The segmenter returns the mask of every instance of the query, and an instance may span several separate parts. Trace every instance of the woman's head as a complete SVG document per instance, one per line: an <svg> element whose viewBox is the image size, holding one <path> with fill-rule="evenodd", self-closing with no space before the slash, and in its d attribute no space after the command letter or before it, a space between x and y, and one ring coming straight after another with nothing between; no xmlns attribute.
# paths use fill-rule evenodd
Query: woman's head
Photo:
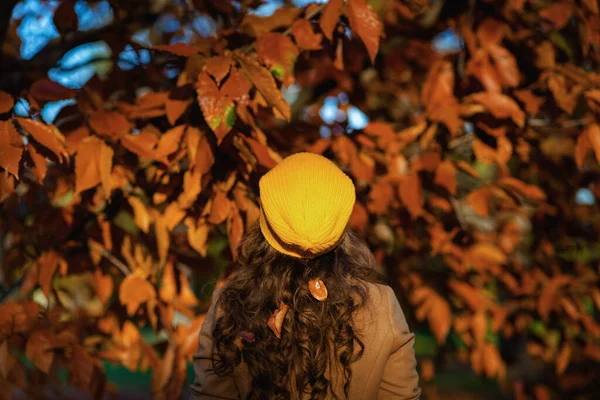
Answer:
<svg viewBox="0 0 600 400"><path fill-rule="evenodd" d="M322 157L303 153L284 160L261 179L262 221L247 232L238 247L236 275L225 286L216 306L219 312L213 335L219 362L214 363L216 373L230 373L233 367L244 361L248 367L252 388L251 399L299 398L302 392L309 393L313 399L323 399L328 395L343 396L343 393L332 393L333 388L327 377L331 370L339 368L343 371L344 389L346 397L351 373L350 364L362 355L363 344L353 326L352 315L366 300L365 281L377 281L372 255L364 243L345 227L354 202L354 188L351 181L332 163ZM280 338L268 327L267 320L282 302L290 308L283 321ZM308 280L320 279L327 286L328 296L323 302L310 295ZM319 185L330 189L309 190ZM247 340L247 332L254 336L254 341ZM319 215L316 221L311 220L313 214Z"/></svg>

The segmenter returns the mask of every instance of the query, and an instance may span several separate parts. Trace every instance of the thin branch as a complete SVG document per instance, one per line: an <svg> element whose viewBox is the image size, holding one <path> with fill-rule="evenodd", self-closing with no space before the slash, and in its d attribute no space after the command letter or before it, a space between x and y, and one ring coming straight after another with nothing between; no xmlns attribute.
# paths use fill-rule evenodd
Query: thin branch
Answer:
<svg viewBox="0 0 600 400"><path fill-rule="evenodd" d="M90 240L91 247L109 261L115 266L126 276L132 273L127 266L108 251L98 244Z"/></svg>
<svg viewBox="0 0 600 400"><path fill-rule="evenodd" d="M308 19L309 20L323 11L323 10L327 4L328 3L323 3L316 8L305 16L304 19ZM244 54L246 54L253 50L255 48L255 44L256 42L255 41L242 48L239 51ZM292 28L290 26L289 28L285 30L282 34L286 36L290 34L292 32Z"/></svg>

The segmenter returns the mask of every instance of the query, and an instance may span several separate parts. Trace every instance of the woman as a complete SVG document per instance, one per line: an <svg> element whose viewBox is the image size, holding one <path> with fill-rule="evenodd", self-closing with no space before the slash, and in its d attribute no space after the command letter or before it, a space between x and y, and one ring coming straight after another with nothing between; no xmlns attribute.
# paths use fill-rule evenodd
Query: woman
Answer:
<svg viewBox="0 0 600 400"><path fill-rule="evenodd" d="M298 153L283 160L260 179L261 212L259 224L247 233L238 247L239 269L223 288L217 289L199 336L199 351L194 357L195 381L191 387L192 397L198 399L417 399L420 395L414 350L414 334L410 333L404 315L392 289L375 281L372 256L367 247L346 228L355 200L355 189L351 180L332 162L321 156L308 153Z"/></svg>

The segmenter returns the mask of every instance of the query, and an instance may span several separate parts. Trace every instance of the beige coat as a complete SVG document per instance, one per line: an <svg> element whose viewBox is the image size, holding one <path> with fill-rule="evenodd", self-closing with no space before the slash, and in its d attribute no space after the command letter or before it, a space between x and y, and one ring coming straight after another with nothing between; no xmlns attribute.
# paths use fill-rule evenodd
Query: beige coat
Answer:
<svg viewBox="0 0 600 400"><path fill-rule="evenodd" d="M418 399L421 391L418 385L418 377L414 352L414 334L410 333L405 317L393 290L387 285L367 283L369 298L365 306L357 311L354 318L355 328L361 336L365 348L362 358L351 365L352 375L348 399ZM215 318L214 300L199 334L199 349L194 359L195 380L191 387L192 399L246 399L250 391L248 374L243 363L235 369L232 376L221 377L212 372L212 333ZM343 395L343 384L338 373L329 377L338 395Z"/></svg>

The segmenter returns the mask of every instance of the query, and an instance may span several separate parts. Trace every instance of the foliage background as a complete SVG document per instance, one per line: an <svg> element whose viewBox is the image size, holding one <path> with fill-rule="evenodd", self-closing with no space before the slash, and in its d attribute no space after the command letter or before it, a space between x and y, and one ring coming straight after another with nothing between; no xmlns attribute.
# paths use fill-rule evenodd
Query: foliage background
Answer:
<svg viewBox="0 0 600 400"><path fill-rule="evenodd" d="M0 208L0 396L47 398L79 395L172 398L185 394L191 378L189 364L212 290L232 272L235 244L258 216L257 179L286 155L300 151L318 152L338 162L355 180L358 201L350 225L364 236L400 299L414 331L425 398L597 398L600 373L600 314L598 216L600 142L599 5L597 0L558 1L546 0L333 0L329 2L294 0L108 0L5 0L0 6Z"/></svg>

